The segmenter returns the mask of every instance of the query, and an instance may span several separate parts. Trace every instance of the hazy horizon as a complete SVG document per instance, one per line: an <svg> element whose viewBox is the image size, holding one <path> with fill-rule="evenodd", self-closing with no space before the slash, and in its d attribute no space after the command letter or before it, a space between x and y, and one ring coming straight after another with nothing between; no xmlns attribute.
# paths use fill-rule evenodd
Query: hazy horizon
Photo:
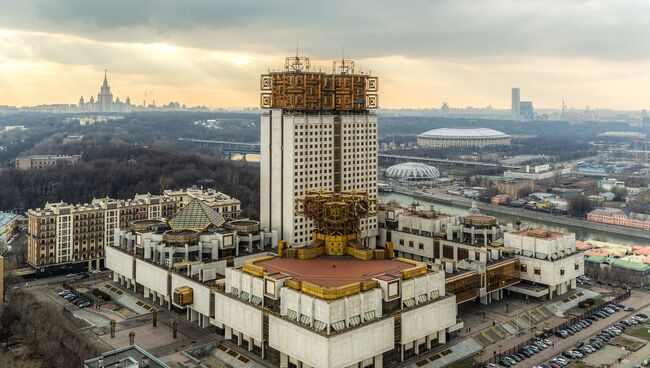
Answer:
<svg viewBox="0 0 650 368"><path fill-rule="evenodd" d="M256 107L259 99L259 75L269 69L279 69L299 44L301 54L312 58L312 64L327 71L335 57L355 58L357 67L380 77L380 106L384 108L437 108L445 101L452 107L491 105L502 110L510 107L510 88L520 87L522 100L532 100L536 108L560 108L563 99L568 106L630 110L649 108L650 54L643 36L650 25L650 3L642 1L543 1L525 2L510 0L476 2L468 1L415 1L399 4L387 1L329 2L300 6L287 2L215 1L142 1L135 4L124 0L95 4L77 0L51 1L39 0L5 3L0 14L0 105L76 104L80 97L96 96L107 68L113 95L141 105L146 91L148 104L154 99L158 105L171 101L211 107Z"/></svg>

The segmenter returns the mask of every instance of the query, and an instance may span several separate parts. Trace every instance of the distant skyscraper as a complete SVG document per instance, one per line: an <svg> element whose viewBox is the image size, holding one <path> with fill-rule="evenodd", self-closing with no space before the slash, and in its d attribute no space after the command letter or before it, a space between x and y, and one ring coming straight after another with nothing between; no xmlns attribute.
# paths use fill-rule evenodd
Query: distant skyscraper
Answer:
<svg viewBox="0 0 650 368"><path fill-rule="evenodd" d="M108 85L106 69L105 72L105 77L102 85L100 89L100 93L98 95L98 112L108 112L112 111L113 99L113 95L110 90L110 86Z"/></svg>
<svg viewBox="0 0 650 368"><path fill-rule="evenodd" d="M527 120L529 121L534 120L534 109L532 103L532 101L521 101L520 104L519 116L520 120Z"/></svg>
<svg viewBox="0 0 650 368"><path fill-rule="evenodd" d="M306 245L311 239L312 225L310 220L297 215L296 199L305 196L309 191L322 189L337 192L356 189L366 192L371 199L377 198L377 115L370 110L377 105L377 78L354 72L354 63L349 60L336 60L332 74L310 70L309 58L295 56L286 59L284 71L261 75L261 107L265 110L261 117L261 184L260 215L262 228L273 233L272 241L282 240L299 245ZM377 216L371 216L361 221L362 236L367 246L374 248L377 231Z"/></svg>
<svg viewBox="0 0 650 368"><path fill-rule="evenodd" d="M107 73L105 70L105 76L96 101L92 95L87 103L81 95L78 106L79 110L86 112L131 112L133 107L128 96L124 102L120 101L119 97L114 100L107 78Z"/></svg>
<svg viewBox="0 0 650 368"><path fill-rule="evenodd" d="M519 121L521 116L520 95L520 89L518 88L512 88L511 98L512 100L511 105L512 119L515 121Z"/></svg>

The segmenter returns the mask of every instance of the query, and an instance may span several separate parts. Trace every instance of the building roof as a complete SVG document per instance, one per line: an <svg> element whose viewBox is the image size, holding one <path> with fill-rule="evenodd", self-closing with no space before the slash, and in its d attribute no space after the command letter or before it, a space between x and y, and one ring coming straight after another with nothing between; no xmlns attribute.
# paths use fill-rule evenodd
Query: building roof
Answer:
<svg viewBox="0 0 650 368"><path fill-rule="evenodd" d="M557 238L568 235L570 234L561 232L548 230L543 228L528 228L530 229L525 229L513 232L511 233L516 235L548 240Z"/></svg>
<svg viewBox="0 0 650 368"><path fill-rule="evenodd" d="M601 256L590 256L585 259L587 262L600 263L607 263L613 266L639 271L645 271L650 269L650 265L643 263L628 260L609 257Z"/></svg>
<svg viewBox="0 0 650 368"><path fill-rule="evenodd" d="M7 212L0 212L0 227L2 227L8 224L18 218L20 215L15 214Z"/></svg>
<svg viewBox="0 0 650 368"><path fill-rule="evenodd" d="M386 169L385 176L396 179L417 180L422 180L439 178L441 175L439 171L436 167L421 163L409 162L393 165Z"/></svg>
<svg viewBox="0 0 650 368"><path fill-rule="evenodd" d="M336 287L370 280L374 277L386 274L391 275L399 275L402 270L414 267L411 264L392 259L378 259L366 261L349 256L323 256L306 260L283 258L278 257L268 260L257 262L256 265L265 268L269 273L278 272L291 276L298 281L307 281L323 287Z"/></svg>
<svg viewBox="0 0 650 368"><path fill-rule="evenodd" d="M171 368L170 366L161 361L145 350L136 345L131 345L103 353L101 356L84 361L84 368L115 368L136 366L143 367L143 361L147 362L149 368Z"/></svg>
<svg viewBox="0 0 650 368"><path fill-rule="evenodd" d="M498 138L509 138L509 135L499 131L487 128L440 128L428 131L421 134L417 137L424 138L446 138L450 139L454 138L467 139L475 138L475 139Z"/></svg>
<svg viewBox="0 0 650 368"><path fill-rule="evenodd" d="M202 231L211 226L221 227L225 222L223 216L206 204L195 198L179 211L169 222L170 227L174 230L198 230Z"/></svg>
<svg viewBox="0 0 650 368"><path fill-rule="evenodd" d="M606 216L621 215L625 215L625 214L622 210L618 209L610 208L604 208L600 209L597 209L590 212L589 214L595 215Z"/></svg>

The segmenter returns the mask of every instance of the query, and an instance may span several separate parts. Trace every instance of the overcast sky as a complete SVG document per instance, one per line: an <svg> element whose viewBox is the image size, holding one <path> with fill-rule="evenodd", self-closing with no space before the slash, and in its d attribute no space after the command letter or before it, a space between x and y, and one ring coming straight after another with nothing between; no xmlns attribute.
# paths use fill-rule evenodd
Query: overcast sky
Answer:
<svg viewBox="0 0 650 368"><path fill-rule="evenodd" d="M0 105L30 105L44 103L76 103L82 94L86 99L97 94L106 68L114 95L141 103L146 93L159 104L172 101L216 107L250 107L259 105L259 74L283 65L284 57L295 53L296 46L318 66L329 70L332 58L355 58L357 66L380 77L380 106L389 108L412 107L439 107L444 100L454 107L491 105L504 109L510 106L510 87L519 86L523 100L532 100L535 106L559 108L563 99L572 107L602 107L637 110L650 107L650 0L579 1L521 0L386 1L378 0L281 1L151 0L126 1L50 0L0 0Z"/></svg>

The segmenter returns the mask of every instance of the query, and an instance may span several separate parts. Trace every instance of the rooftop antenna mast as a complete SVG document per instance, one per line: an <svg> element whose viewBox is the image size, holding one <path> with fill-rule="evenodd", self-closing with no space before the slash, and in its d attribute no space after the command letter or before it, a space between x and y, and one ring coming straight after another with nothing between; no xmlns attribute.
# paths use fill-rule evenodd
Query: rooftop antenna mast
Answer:
<svg viewBox="0 0 650 368"><path fill-rule="evenodd" d="M354 73L354 61L350 59L345 59L344 53L343 46L341 46L341 53L342 53L340 61L336 60L334 60L333 65L333 73L337 73L337 70L339 74L344 75Z"/></svg>
<svg viewBox="0 0 650 368"><path fill-rule="evenodd" d="M300 72L304 70L310 71L309 70L311 66L310 63L310 59L307 57L303 57L299 56L299 46L297 43L296 48L296 55L292 57L285 58L285 71Z"/></svg>

